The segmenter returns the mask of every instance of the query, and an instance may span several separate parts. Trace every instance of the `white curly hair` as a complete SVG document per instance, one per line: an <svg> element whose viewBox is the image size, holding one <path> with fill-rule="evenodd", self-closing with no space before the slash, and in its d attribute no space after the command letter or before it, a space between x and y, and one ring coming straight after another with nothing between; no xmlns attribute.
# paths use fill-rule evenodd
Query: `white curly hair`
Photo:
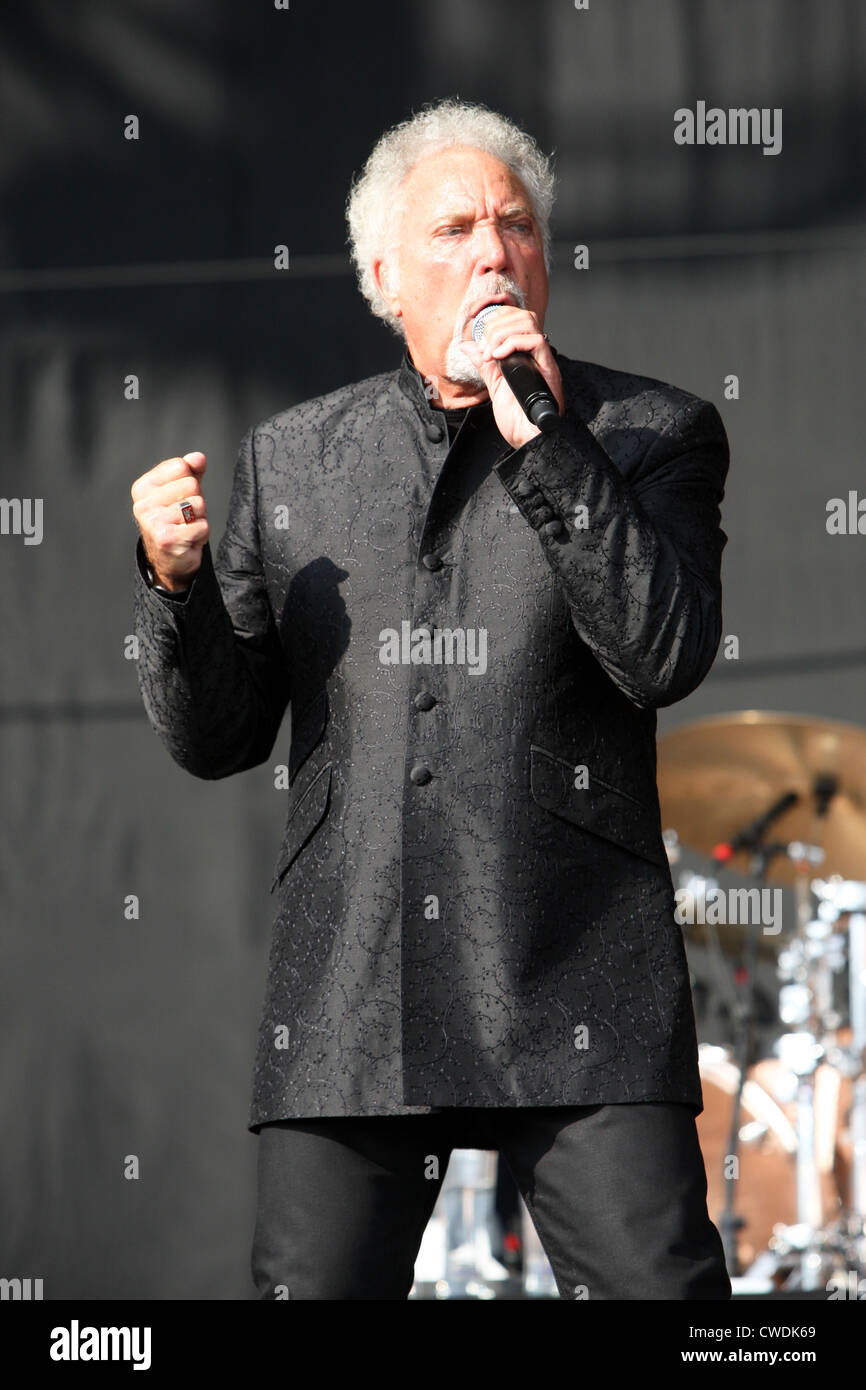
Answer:
<svg viewBox="0 0 866 1390"><path fill-rule="evenodd" d="M384 320L400 337L406 337L401 319L391 313L376 286L372 272L373 261L385 254L399 213L399 191L405 179L422 157L455 145L478 149L498 158L511 169L525 187L542 234L545 263L550 270L550 216L553 204L555 178L551 161L532 138L504 116L484 106L450 98L428 105L405 121L388 130L377 142L360 174L354 179L346 205L350 249L360 288L373 313Z"/></svg>

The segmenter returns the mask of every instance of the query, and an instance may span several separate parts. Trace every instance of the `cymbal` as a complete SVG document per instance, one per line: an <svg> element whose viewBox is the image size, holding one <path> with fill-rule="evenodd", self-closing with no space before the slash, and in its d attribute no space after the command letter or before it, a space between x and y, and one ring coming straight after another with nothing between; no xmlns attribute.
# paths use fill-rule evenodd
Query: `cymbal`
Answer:
<svg viewBox="0 0 866 1390"><path fill-rule="evenodd" d="M766 841L800 841L825 849L825 861L808 869L808 877L838 875L850 880L866 880L866 731L857 725L803 715L747 710L696 721L663 735L658 742L658 781L663 827L675 829L682 843L708 856L720 842L729 841L787 792L796 792L801 799L773 823ZM795 863L780 854L769 864L768 879L791 883L799 876ZM818 816L814 791L818 777L835 777L837 788L823 817ZM728 864L740 874L750 874L750 854L741 850Z"/></svg>

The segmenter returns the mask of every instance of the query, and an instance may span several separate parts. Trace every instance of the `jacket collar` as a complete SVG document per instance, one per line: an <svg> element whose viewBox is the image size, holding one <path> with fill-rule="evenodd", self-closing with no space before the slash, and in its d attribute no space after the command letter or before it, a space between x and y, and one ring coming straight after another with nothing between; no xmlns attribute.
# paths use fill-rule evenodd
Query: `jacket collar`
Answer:
<svg viewBox="0 0 866 1390"><path fill-rule="evenodd" d="M424 419L441 419L441 415L434 406L428 394L426 380L413 363L407 347L404 352L400 367L397 374L398 385L405 395L420 412ZM487 401L472 409L485 410L491 404Z"/></svg>
<svg viewBox="0 0 866 1390"><path fill-rule="evenodd" d="M421 413L423 418L433 418L433 408L427 390L424 377L417 369L412 361L408 348L405 348L397 375L397 379L400 389L409 400Z"/></svg>
<svg viewBox="0 0 866 1390"><path fill-rule="evenodd" d="M397 382L402 392L419 411L424 419L433 419L435 411L427 392L425 379L415 366L406 347L397 374ZM472 409L487 409L491 403L488 401ZM551 349L555 357L561 357L551 343Z"/></svg>

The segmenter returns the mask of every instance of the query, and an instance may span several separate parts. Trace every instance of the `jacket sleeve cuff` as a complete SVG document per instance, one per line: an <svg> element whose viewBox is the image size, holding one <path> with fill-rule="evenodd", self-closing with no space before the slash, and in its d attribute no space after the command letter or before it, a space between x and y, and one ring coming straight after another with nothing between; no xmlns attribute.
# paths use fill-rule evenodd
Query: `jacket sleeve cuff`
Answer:
<svg viewBox="0 0 866 1390"><path fill-rule="evenodd" d="M571 539L576 505L587 501L590 479L597 482L600 473L617 493L623 488L623 478L584 423L567 412L562 418L559 430L549 435L539 434L522 446L501 456L493 468L503 486L524 517L546 543L554 545Z"/></svg>
<svg viewBox="0 0 866 1390"><path fill-rule="evenodd" d="M155 611L161 609L170 613L188 609L193 613L201 605L202 599L207 599L207 592L216 583L209 543L205 543L202 552L201 564L189 587L173 595L153 584L151 568L144 549L143 540L139 535L136 546L136 561L139 595Z"/></svg>

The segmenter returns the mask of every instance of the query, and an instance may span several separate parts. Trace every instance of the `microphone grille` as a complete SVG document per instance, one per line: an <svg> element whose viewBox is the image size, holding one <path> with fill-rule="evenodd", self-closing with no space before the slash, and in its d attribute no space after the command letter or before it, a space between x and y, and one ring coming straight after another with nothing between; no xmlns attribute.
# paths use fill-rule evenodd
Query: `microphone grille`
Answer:
<svg viewBox="0 0 866 1390"><path fill-rule="evenodd" d="M474 341L479 344L483 336L487 317L503 307L501 304L490 304L481 309L474 319L473 323L472 336Z"/></svg>

